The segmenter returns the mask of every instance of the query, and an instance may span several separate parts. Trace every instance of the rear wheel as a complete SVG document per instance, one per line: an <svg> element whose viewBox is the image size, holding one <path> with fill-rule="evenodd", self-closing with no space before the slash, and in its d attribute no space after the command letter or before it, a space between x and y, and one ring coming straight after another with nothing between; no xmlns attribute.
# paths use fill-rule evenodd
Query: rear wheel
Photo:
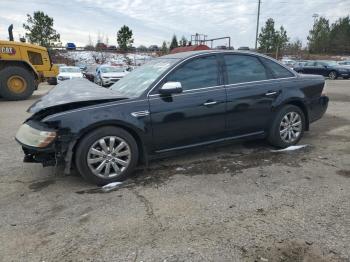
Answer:
<svg viewBox="0 0 350 262"><path fill-rule="evenodd" d="M136 165L138 160L138 149L135 139L125 130L117 127L109 126L100 128L88 134L80 141L75 154L75 163L80 174L89 181L98 185L104 185L113 182L120 181L127 177L132 172Z"/></svg>
<svg viewBox="0 0 350 262"><path fill-rule="evenodd" d="M293 145L298 143L302 136L305 128L305 117L303 111L299 107L292 105L286 105L278 111L274 119L269 132L268 140L272 145L283 148Z"/></svg>
<svg viewBox="0 0 350 262"><path fill-rule="evenodd" d="M329 73L329 77L332 81L333 80L337 79L338 76L336 71L332 71Z"/></svg>
<svg viewBox="0 0 350 262"><path fill-rule="evenodd" d="M6 67L0 71L0 96L1 96L8 100L22 100L26 99L31 96L35 89L35 80L34 75L30 71L25 68L17 66L10 66Z"/></svg>

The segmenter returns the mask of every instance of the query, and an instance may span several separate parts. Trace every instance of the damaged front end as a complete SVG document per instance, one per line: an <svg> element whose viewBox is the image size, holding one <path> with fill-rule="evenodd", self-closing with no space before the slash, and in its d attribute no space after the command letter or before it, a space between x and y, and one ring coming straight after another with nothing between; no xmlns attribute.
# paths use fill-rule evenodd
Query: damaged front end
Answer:
<svg viewBox="0 0 350 262"><path fill-rule="evenodd" d="M16 135L16 141L20 143L24 152L24 162L37 163L42 163L43 166L55 166L64 164L66 168L64 173L69 173L72 153L76 138L69 130L60 128L54 123L45 123L31 119L28 119L19 129Z"/></svg>

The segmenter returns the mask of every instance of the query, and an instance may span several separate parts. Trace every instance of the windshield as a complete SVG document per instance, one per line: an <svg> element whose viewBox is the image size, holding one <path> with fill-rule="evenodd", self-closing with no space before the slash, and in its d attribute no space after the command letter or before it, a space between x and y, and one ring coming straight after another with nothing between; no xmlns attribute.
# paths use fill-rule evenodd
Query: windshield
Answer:
<svg viewBox="0 0 350 262"><path fill-rule="evenodd" d="M100 71L103 73L119 72L124 72L124 68L118 67L101 67Z"/></svg>
<svg viewBox="0 0 350 262"><path fill-rule="evenodd" d="M64 72L75 73L79 73L81 72L80 68L76 67L62 67L58 70L60 70L60 72Z"/></svg>
<svg viewBox="0 0 350 262"><path fill-rule="evenodd" d="M162 58L158 58L153 60L142 66L136 69L111 86L111 89L117 91L123 95L127 97L137 97L141 95L158 77L179 60L177 59Z"/></svg>

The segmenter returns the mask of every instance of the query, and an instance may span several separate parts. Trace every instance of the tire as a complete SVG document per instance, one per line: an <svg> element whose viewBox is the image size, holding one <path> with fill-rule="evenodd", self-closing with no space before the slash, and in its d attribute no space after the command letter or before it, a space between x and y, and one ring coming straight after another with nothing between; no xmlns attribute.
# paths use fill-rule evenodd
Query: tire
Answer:
<svg viewBox="0 0 350 262"><path fill-rule="evenodd" d="M0 71L0 96L8 100L22 100L26 99L32 95L36 87L35 82L35 78L32 72L23 67L17 66L8 66Z"/></svg>
<svg viewBox="0 0 350 262"><path fill-rule="evenodd" d="M336 71L331 71L328 76L329 76L330 79L333 80L337 79L338 76Z"/></svg>
<svg viewBox="0 0 350 262"><path fill-rule="evenodd" d="M281 148L285 148L289 146L294 145L298 143L302 137L305 129L305 117L303 111L299 107L292 105L285 105L276 113L268 134L268 140L271 145ZM295 125L292 129L292 125L288 126L285 125L289 122L285 120L293 119L293 114L296 121L292 123L297 124L295 123L300 122L300 125ZM294 138L291 132L290 136L294 139L287 141L289 137L289 130L295 134ZM287 136L285 139L282 137L286 135ZM299 118L296 117L298 114ZM288 130L284 132L283 130ZM300 121L297 121L299 119Z"/></svg>
<svg viewBox="0 0 350 262"><path fill-rule="evenodd" d="M107 126L96 129L84 136L78 144L75 154L75 163L78 171L81 175L83 177L90 182L100 186L113 182L122 181L133 171L137 164L139 154L137 144L132 135L126 131L124 129L112 126ZM118 145L121 146L122 141L127 146L123 146L118 150L119 154L126 154L129 149L129 155L119 156L113 155L113 151L111 150L107 153L108 150L104 150L99 141L104 140L105 142L105 149L109 149L111 140L110 137L115 137L114 149L117 149ZM105 176L107 170L109 171L108 176ZM102 167L99 171L98 169L102 164ZM99 151L97 155L95 150ZM120 172L117 172L118 167ZM90 163L87 162L89 158ZM116 164L117 170L115 167Z"/></svg>

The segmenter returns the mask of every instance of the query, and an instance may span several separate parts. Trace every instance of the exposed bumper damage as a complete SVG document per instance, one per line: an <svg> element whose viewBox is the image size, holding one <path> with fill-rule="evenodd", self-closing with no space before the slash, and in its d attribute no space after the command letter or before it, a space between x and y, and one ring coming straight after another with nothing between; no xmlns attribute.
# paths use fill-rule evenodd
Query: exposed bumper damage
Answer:
<svg viewBox="0 0 350 262"><path fill-rule="evenodd" d="M16 139L22 146L23 151L25 155L23 161L28 163L41 163L44 167L49 166L65 165L64 173L68 174L70 173L71 165L73 154L73 149L75 145L77 140L76 135L72 134L68 130L60 129L56 129L57 136L53 142L48 145L44 147L30 145L26 140L25 143L18 132L16 136ZM38 127L38 123L34 121L29 121L23 124L36 128Z"/></svg>

